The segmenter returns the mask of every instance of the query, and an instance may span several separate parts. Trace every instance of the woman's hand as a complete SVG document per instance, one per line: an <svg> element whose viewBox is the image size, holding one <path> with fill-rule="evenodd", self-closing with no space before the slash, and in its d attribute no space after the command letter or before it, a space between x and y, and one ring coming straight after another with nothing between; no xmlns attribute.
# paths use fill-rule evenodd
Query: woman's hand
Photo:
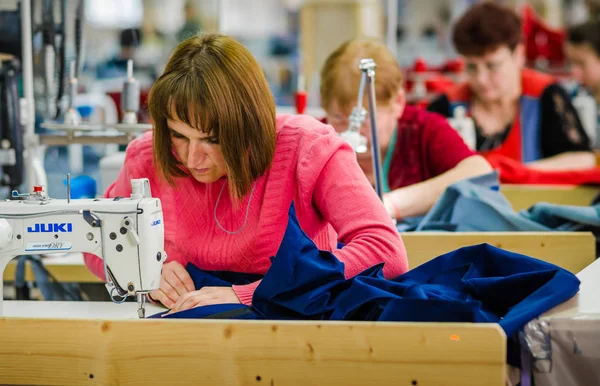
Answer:
<svg viewBox="0 0 600 386"><path fill-rule="evenodd" d="M395 197L401 194L402 188L391 193L385 194L383 196L383 204L385 208L388 213L393 219L400 220L401 216L400 210L397 203L401 198Z"/></svg>
<svg viewBox="0 0 600 386"><path fill-rule="evenodd" d="M160 289L151 292L150 297L154 300L161 302L166 307L172 309L180 299L182 295L193 292L195 288L192 279L184 267L179 263L175 261L164 263L163 267L160 285Z"/></svg>
<svg viewBox="0 0 600 386"><path fill-rule="evenodd" d="M196 307L217 304L228 304L241 303L232 287L204 287L199 290L186 293L178 298L179 299L171 309L170 313L172 313L189 309Z"/></svg>

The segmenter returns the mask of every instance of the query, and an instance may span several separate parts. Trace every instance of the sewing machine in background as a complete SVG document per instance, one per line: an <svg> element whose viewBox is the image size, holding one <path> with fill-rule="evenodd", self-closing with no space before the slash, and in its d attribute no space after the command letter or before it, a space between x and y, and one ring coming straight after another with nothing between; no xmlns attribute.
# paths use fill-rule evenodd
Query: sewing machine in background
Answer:
<svg viewBox="0 0 600 386"><path fill-rule="evenodd" d="M21 194L13 192L14 199L0 202L0 265L1 273L14 257L22 255L62 252L86 252L100 256L103 260L106 285L112 300L118 303L125 301L127 297L136 295L138 304L138 317L145 317L146 294L160 287L162 263L167 259L164 247L164 225L160 199L152 198L148 179L133 179L132 183L132 193L129 198L99 199L53 199L48 197L42 186L35 186L33 193ZM2 315L2 285L0 281L0 315Z"/></svg>

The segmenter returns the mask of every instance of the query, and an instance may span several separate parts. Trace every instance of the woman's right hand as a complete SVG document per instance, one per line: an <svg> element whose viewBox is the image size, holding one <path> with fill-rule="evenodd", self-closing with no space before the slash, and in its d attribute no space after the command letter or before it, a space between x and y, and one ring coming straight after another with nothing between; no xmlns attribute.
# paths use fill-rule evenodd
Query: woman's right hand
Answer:
<svg viewBox="0 0 600 386"><path fill-rule="evenodd" d="M170 309L176 304L180 297L186 293L191 292L195 290L194 284L190 276L182 264L175 261L164 263L162 270L160 288L151 292L150 296L153 300L161 302L166 307Z"/></svg>

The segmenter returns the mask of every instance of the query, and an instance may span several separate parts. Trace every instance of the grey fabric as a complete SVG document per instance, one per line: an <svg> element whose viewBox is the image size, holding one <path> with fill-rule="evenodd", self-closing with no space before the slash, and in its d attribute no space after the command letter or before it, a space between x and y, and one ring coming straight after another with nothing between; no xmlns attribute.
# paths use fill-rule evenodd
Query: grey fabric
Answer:
<svg viewBox="0 0 600 386"><path fill-rule="evenodd" d="M463 180L451 185L427 214L421 220L410 219L408 223L401 224L398 229L402 231L418 231L435 230L465 232L482 231L565 231L596 230L600 229L600 204L589 206L576 206L556 205L542 202L525 211L515 212L510 203L498 189L499 185L497 171L489 174L471 179Z"/></svg>

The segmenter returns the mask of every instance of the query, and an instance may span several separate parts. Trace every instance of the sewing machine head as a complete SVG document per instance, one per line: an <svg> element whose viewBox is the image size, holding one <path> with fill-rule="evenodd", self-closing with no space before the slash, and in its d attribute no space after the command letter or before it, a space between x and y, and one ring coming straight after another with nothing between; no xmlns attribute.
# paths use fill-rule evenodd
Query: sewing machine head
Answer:
<svg viewBox="0 0 600 386"><path fill-rule="evenodd" d="M164 247L164 228L162 210L160 200L151 197L148 179L132 180L132 193L129 198L60 200L49 198L42 187L35 187L33 193L23 195L13 192L13 196L20 199L0 202L0 269L3 271L7 263L16 256L31 254L44 254L60 252L85 252L95 254L103 259L107 288L113 299L117 296L121 298L137 295L139 306L138 312L140 317L145 317L145 295L151 291L159 288L162 265L166 258Z"/></svg>

